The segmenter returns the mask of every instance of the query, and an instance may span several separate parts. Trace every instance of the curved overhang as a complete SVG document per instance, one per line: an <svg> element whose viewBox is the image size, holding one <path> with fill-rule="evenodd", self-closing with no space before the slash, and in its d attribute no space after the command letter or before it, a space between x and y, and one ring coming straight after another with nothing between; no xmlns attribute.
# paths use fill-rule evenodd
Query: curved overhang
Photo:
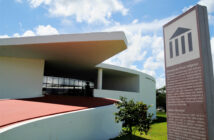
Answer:
<svg viewBox="0 0 214 140"><path fill-rule="evenodd" d="M98 33L72 34L56 35L40 36L28 37L12 38L8 38L0 39L0 56L10 57L27 58L40 59L44 59L46 63L45 64L45 75L52 75L59 74L69 75L69 73L81 73L85 71L89 71L93 69L98 64L113 56L127 48L127 40L124 32L100 32Z"/></svg>

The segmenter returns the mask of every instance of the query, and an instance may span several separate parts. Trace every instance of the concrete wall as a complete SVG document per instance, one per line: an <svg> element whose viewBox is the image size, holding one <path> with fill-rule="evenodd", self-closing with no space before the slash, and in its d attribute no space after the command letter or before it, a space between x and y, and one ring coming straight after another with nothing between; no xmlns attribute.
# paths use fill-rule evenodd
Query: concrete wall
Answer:
<svg viewBox="0 0 214 140"><path fill-rule="evenodd" d="M104 69L103 78L103 89L117 90L122 91L139 92L139 76L137 75L126 75L120 76L112 75L114 76L105 75L105 71Z"/></svg>
<svg viewBox="0 0 214 140"><path fill-rule="evenodd" d="M101 97L115 99L119 99L120 96L123 96L129 99L133 99L135 101L139 101L140 99L139 100L140 93L138 92L128 92L124 91L108 90L104 90L94 89L94 96L97 97Z"/></svg>
<svg viewBox="0 0 214 140"><path fill-rule="evenodd" d="M140 92L128 92L124 91L108 90L102 90L94 89L94 96L97 97L102 97L115 99L119 99L120 96L123 96L129 99L133 99L135 101L143 101L145 104L150 105L151 105L151 109L150 107L149 112L153 114L153 118L156 118L156 100L155 83L154 79L150 76L142 73L139 74L140 79L139 83L140 87Z"/></svg>
<svg viewBox="0 0 214 140"><path fill-rule="evenodd" d="M113 105L109 105L107 106L99 107L85 110L67 113L41 118L24 122L16 125L9 126L0 130L0 139L3 140L107 140L114 137L118 136L119 132L120 132L122 127L121 123L117 124L114 119L114 112L116 111L116 107Z"/></svg>
<svg viewBox="0 0 214 140"><path fill-rule="evenodd" d="M41 96L42 94L42 86L43 76L44 64L44 60L38 59L26 59L10 57L0 57L0 99L5 98L25 98Z"/></svg>

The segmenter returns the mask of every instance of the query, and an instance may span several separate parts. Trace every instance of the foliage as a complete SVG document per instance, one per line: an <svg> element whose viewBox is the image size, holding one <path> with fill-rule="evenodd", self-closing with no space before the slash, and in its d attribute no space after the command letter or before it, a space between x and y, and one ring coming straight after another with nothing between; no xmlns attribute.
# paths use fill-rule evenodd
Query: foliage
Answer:
<svg viewBox="0 0 214 140"><path fill-rule="evenodd" d="M166 113L164 112L157 112L157 118L151 125L151 127L147 135L141 135L140 132L136 131L136 132L133 136L135 140L167 140L167 130ZM124 136L126 135L118 137L111 139L112 140L128 140L130 137L128 135Z"/></svg>
<svg viewBox="0 0 214 140"><path fill-rule="evenodd" d="M164 108L162 109L166 110L166 87L165 86L156 90L156 108Z"/></svg>
<svg viewBox="0 0 214 140"><path fill-rule="evenodd" d="M166 86L163 86L163 87L156 90L156 93L157 95L162 94L166 94Z"/></svg>
<svg viewBox="0 0 214 140"><path fill-rule="evenodd" d="M116 114L115 112L115 119L117 123L122 122L123 124L124 129L123 129L122 133L126 135L127 134L129 134L131 136L130 138L132 139L132 133L134 133L137 131L141 133L139 134L143 134L143 133L147 134L150 128L152 114L148 113L149 106L148 106L142 102L135 102L132 100L127 101L127 98L123 97L120 97L121 102L117 102L116 105L119 110Z"/></svg>

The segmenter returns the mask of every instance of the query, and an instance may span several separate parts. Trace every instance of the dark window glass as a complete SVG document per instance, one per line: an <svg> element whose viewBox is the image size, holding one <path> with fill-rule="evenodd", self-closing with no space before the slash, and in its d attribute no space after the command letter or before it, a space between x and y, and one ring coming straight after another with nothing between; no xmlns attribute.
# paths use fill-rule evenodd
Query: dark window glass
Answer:
<svg viewBox="0 0 214 140"><path fill-rule="evenodd" d="M183 35L181 38L182 50L182 54L186 53L185 52L185 39Z"/></svg>
<svg viewBox="0 0 214 140"><path fill-rule="evenodd" d="M72 85L74 85L74 80L73 79L69 79L70 81L70 85L74 86Z"/></svg>
<svg viewBox="0 0 214 140"><path fill-rule="evenodd" d="M171 40L169 46L170 44L169 48L170 46L170 58L174 57L173 56L173 48Z"/></svg>
<svg viewBox="0 0 214 140"><path fill-rule="evenodd" d="M188 33L188 39L189 51L192 51L193 50L192 43L192 37L191 33L192 32Z"/></svg>
<svg viewBox="0 0 214 140"><path fill-rule="evenodd" d="M79 81L77 80L75 80L75 86L78 86L79 85Z"/></svg>
<svg viewBox="0 0 214 140"><path fill-rule="evenodd" d="M58 78L57 76L58 82L59 85L63 85L64 83L64 79L62 78Z"/></svg>
<svg viewBox="0 0 214 140"><path fill-rule="evenodd" d="M69 85L69 79L67 78L65 78L65 85Z"/></svg>
<svg viewBox="0 0 214 140"><path fill-rule="evenodd" d="M178 44L178 39L175 39L175 43L176 55L177 57L179 55L179 51Z"/></svg>

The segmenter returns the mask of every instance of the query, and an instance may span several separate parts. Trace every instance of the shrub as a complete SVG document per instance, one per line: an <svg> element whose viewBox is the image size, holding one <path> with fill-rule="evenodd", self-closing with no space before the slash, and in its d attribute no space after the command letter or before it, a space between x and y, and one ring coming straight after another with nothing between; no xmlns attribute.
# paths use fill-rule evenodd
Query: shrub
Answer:
<svg viewBox="0 0 214 140"><path fill-rule="evenodd" d="M142 135L143 133L147 134L150 128L152 114L148 113L149 106L148 106L142 102L135 102L132 100L127 101L127 98L123 97L120 97L121 102L117 102L116 105L116 106L119 110L119 111L115 113L115 119L117 123L122 122L122 124L124 128L122 131L122 134L125 135L129 134L130 135L130 139L132 139L132 134L136 132L137 129Z"/></svg>

